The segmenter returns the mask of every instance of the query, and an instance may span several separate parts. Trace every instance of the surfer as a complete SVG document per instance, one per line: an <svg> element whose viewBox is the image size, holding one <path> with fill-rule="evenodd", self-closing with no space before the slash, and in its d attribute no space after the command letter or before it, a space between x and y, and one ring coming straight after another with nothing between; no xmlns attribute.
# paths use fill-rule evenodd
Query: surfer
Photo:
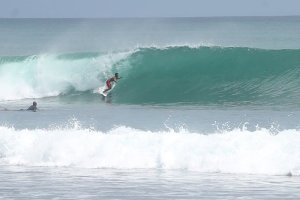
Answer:
<svg viewBox="0 0 300 200"><path fill-rule="evenodd" d="M38 110L37 105L37 104L34 100L33 105L32 105L26 110L36 112Z"/></svg>
<svg viewBox="0 0 300 200"><path fill-rule="evenodd" d="M114 73L116 74L111 78L106 81L107 90L106 88L103 92L104 93L105 93L110 90L111 90L112 86L112 83L115 82L115 84L117 80L121 78L122 77L119 77L118 73Z"/></svg>

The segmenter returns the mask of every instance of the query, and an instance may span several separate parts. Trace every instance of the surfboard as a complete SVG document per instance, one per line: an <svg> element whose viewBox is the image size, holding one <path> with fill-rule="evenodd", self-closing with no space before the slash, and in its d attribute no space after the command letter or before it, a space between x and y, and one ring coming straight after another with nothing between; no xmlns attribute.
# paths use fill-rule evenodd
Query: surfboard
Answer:
<svg viewBox="0 0 300 200"><path fill-rule="evenodd" d="M102 91L104 91L103 88L99 88L98 93L105 97L106 97L109 91L105 93Z"/></svg>
<svg viewBox="0 0 300 200"><path fill-rule="evenodd" d="M110 90L104 93L103 91L108 88L107 87L106 85L98 88L98 93L105 97L114 89L115 85L114 81L113 83L111 83L112 86Z"/></svg>

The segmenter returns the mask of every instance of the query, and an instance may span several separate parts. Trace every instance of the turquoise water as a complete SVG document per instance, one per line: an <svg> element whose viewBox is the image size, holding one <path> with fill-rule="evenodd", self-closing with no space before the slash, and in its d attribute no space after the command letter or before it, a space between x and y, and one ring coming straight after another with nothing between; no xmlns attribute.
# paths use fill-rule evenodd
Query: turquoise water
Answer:
<svg viewBox="0 0 300 200"><path fill-rule="evenodd" d="M9 56L0 57L0 69L1 73L0 80L5 89L0 96L1 100L10 100L39 97L47 97L63 95L65 96L77 94L87 99L100 95L94 92L100 84L104 85L107 78L117 70L124 77L114 91L112 102L119 104L150 105L173 104L210 105L273 105L298 106L300 101L299 79L300 67L300 50L294 49L273 50L236 47L196 47L180 46L182 47L150 48L138 48L131 51L108 54L94 53L77 53L53 55Z"/></svg>
<svg viewBox="0 0 300 200"><path fill-rule="evenodd" d="M3 198L22 199L25 193L32 198L50 199L57 197L71 199L75 196L90 199L145 199L230 199L234 198L257 199L272 199L277 198L299 199L294 189L299 187L298 180L300 172L299 125L300 81L300 17L246 17L242 18L183 18L161 19L0 19L0 163L1 179L9 182L0 184L0 193ZM107 98L103 98L97 91L117 71L122 77ZM39 110L35 112L23 111L31 105L33 101L37 101ZM38 191L31 186L41 186Z"/></svg>

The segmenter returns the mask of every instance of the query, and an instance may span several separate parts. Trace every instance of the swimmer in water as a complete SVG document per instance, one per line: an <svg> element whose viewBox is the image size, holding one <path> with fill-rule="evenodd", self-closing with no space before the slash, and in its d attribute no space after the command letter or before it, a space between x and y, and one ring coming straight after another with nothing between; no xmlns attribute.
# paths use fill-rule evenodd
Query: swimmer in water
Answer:
<svg viewBox="0 0 300 200"><path fill-rule="evenodd" d="M31 111L36 112L38 110L37 105L37 104L34 100L33 105L30 106L27 110L27 111Z"/></svg>

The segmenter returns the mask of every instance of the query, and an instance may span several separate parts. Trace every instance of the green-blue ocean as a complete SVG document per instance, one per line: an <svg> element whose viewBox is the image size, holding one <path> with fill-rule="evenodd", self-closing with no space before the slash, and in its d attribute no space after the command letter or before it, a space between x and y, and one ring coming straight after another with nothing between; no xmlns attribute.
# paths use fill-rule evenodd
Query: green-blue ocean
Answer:
<svg viewBox="0 0 300 200"><path fill-rule="evenodd" d="M300 199L300 17L231 17L197 18L57 19L0 19L0 199L206 199ZM107 96L103 98L98 89L103 88L107 79L118 72L121 77ZM38 110L33 112L26 109L36 101Z"/></svg>

